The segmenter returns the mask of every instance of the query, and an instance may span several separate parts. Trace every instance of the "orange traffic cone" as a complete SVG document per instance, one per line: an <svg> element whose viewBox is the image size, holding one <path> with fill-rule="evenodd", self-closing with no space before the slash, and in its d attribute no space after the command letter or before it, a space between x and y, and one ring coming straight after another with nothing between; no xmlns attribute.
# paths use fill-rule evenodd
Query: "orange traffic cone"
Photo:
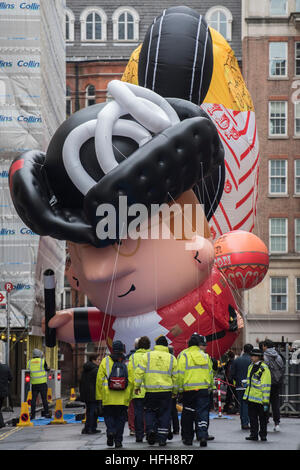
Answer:
<svg viewBox="0 0 300 470"><path fill-rule="evenodd" d="M66 421L64 421L63 416L63 412L62 401L61 399L57 399L56 402L56 404L54 416L54 420L49 423L50 424L66 424Z"/></svg>
<svg viewBox="0 0 300 470"><path fill-rule="evenodd" d="M47 398L48 404L52 404L52 388L48 388L47 394Z"/></svg>
<svg viewBox="0 0 300 470"><path fill-rule="evenodd" d="M17 423L17 426L24 426L22 427L29 426L33 426L33 424L30 420L28 404L27 402L23 402L21 405L21 411L19 421L19 423Z"/></svg>
<svg viewBox="0 0 300 470"><path fill-rule="evenodd" d="M181 406L183 405L177 404L176 403L176 408L178 412L182 412L183 407Z"/></svg>
<svg viewBox="0 0 300 470"><path fill-rule="evenodd" d="M76 397L75 388L71 388L70 396L70 400L68 401L75 401L76 399Z"/></svg>
<svg viewBox="0 0 300 470"><path fill-rule="evenodd" d="M28 405L29 408L31 408L32 398L32 392L33 391L29 390L27 395L27 399L26 401Z"/></svg>

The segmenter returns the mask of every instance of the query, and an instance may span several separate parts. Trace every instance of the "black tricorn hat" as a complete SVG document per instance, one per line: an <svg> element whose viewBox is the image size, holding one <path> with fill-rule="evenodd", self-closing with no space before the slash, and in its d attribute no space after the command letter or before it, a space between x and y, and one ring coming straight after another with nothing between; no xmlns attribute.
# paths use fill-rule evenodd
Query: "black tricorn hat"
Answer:
<svg viewBox="0 0 300 470"><path fill-rule="evenodd" d="M194 104L180 99L170 99L165 101L178 120L160 132L148 131L143 127L130 115L123 114L120 119L120 127L128 127L129 122L137 126L142 135L150 136L142 144L135 141L132 137L118 131L111 135L111 148L116 166L106 173L99 163L104 153L101 148L97 150L97 127L105 128L101 118L103 112L108 113L111 103L103 103L88 107L74 114L60 126L52 138L46 154L40 151L30 151L17 158L11 165L9 179L11 195L16 211L25 224L36 233L43 236L48 235L61 240L66 240L78 243L86 243L99 247L114 243L119 238L102 240L97 237L96 228L101 217L96 214L97 207L106 203L113 204L118 215L120 196L126 196L128 207L136 203L142 203L149 209L152 204L167 203L177 199L183 192L193 188L199 189L197 195L206 191L212 181L211 188L219 188L209 197L210 204L204 207L207 217L212 215L220 200L224 185L224 150L216 129L212 122L201 108ZM152 91L126 84L133 91L152 93L162 99ZM81 172L76 182L71 172L78 167ZM89 182L85 189L80 187L84 177Z"/></svg>

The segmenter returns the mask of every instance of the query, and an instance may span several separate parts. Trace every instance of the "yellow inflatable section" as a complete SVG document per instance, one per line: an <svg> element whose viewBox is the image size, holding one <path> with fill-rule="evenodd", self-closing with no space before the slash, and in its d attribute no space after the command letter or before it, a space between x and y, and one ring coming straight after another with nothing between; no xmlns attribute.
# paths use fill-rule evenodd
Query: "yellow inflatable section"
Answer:
<svg viewBox="0 0 300 470"><path fill-rule="evenodd" d="M253 103L243 78L234 53L232 49L222 35L212 28L210 28L213 44L213 49L214 65L211 83L207 94L203 103L221 104L227 108L236 111L254 111ZM122 81L138 85L138 66L139 56L142 45L139 45L133 52L122 77Z"/></svg>

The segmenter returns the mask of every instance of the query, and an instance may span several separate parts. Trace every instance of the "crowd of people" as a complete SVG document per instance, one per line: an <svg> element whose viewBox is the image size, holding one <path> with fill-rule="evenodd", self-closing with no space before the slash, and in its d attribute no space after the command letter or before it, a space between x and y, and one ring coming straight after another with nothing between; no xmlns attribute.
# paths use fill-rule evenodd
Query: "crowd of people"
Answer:
<svg viewBox="0 0 300 470"><path fill-rule="evenodd" d="M107 441L108 446L122 447L124 428L127 420L131 436L134 435L137 443L143 442L145 437L150 447L157 443L161 446L166 446L168 440L180 432L183 444L187 446L192 446L195 436L201 447L206 447L208 442L215 437L208 434L209 422L209 414L213 407L213 390L215 390L215 377L220 374L220 365L206 353L206 338L194 332L188 343L188 347L175 357L166 337L161 336L156 340L153 350L148 336L137 338L133 349L126 357L124 344L119 340L112 343L112 352L101 360L94 354L85 365L81 380L81 399L87 403L86 423L82 433L94 433L100 431L96 429L100 403L106 427ZM271 340L266 340L256 348L249 344L245 344L241 355L237 357L229 350L224 370L224 382L227 386L226 397L223 412L236 412L240 413L241 429L251 431L245 439L253 441L267 440L267 425L269 418L271 405L275 431L280 431L279 393L284 374L284 362ZM181 409L181 421L178 416L178 409Z"/></svg>
<svg viewBox="0 0 300 470"><path fill-rule="evenodd" d="M143 442L145 436L149 445L166 446L168 440L181 431L182 443L187 446L192 446L195 436L201 447L207 447L207 442L215 438L208 433L210 410L214 409L213 392L216 388L215 379L223 371L223 382L227 388L223 412L240 414L241 429L251 431L245 439L253 441L267 441L267 426L270 416L270 404L275 432L280 431L280 390L284 375L284 360L275 348L273 342L268 339L260 343L258 348L245 344L241 355L237 358L232 351L228 351L226 364L220 364L206 353L206 338L194 332L190 338L187 347L176 358L165 336L157 337L153 350L148 336L137 338L133 349L126 357L124 344L119 340L113 342L111 352L101 360L99 354L91 354L88 361L84 364L80 384L80 398L86 405L86 419L82 434L93 434L102 432L97 428L97 417L103 415L105 421L108 446L122 447L125 424L128 420L130 435L134 435L137 443ZM34 348L32 359L28 361L27 367L30 371L32 391L31 420L35 418L35 407L37 395L41 394L45 416L49 416L47 397L47 373L49 369L41 351ZM1 410L2 403L9 393L9 383L13 378L7 365L0 364L0 427L4 426ZM178 408L181 412L181 421L178 415Z"/></svg>

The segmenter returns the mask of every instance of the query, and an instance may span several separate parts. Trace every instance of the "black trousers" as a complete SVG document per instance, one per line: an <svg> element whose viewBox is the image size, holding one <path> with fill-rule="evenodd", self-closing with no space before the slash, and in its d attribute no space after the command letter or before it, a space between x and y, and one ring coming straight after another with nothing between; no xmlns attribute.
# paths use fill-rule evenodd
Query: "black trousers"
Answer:
<svg viewBox="0 0 300 470"><path fill-rule="evenodd" d="M145 428L144 419L144 405L145 399L143 398L135 398L133 399L134 411L134 422L135 434L137 439L142 439L144 436L144 426Z"/></svg>
<svg viewBox="0 0 300 470"><path fill-rule="evenodd" d="M98 401L94 401L92 402L86 402L86 419L85 428L86 430L95 431L97 427L98 411Z"/></svg>
<svg viewBox="0 0 300 470"><path fill-rule="evenodd" d="M273 384L271 385L270 396L270 404L272 408L272 414L273 420L275 425L278 425L280 422L280 397L279 397L281 389L281 384ZM268 416L269 418L269 414L268 412Z"/></svg>
<svg viewBox="0 0 300 470"><path fill-rule="evenodd" d="M123 439L124 428L127 418L127 407L122 405L108 405L103 407L103 411L104 419L107 430L107 436L114 435L115 442L122 443Z"/></svg>
<svg viewBox="0 0 300 470"><path fill-rule="evenodd" d="M210 403L210 395L208 389L201 389L199 390L194 390L183 392L183 399L182 401L183 407L181 419L181 431L182 439L192 441L194 436L194 422L195 424L195 428L197 439L208 438L209 413Z"/></svg>
<svg viewBox="0 0 300 470"><path fill-rule="evenodd" d="M259 434L261 438L267 436L267 414L264 410L263 405L248 401L248 413L250 424L250 436L257 438Z"/></svg>
<svg viewBox="0 0 300 470"><path fill-rule="evenodd" d="M33 420L35 416L36 404L36 400L39 393L40 393L43 405L45 415L49 413L49 411L47 398L47 394L48 388L47 383L43 383L41 384L33 384L32 387L32 392L31 413L31 417Z"/></svg>
<svg viewBox="0 0 300 470"><path fill-rule="evenodd" d="M169 431L170 422L171 418L172 396L172 392L147 392L145 395L145 410L146 432L147 436L151 432L156 432L158 441L161 442L166 442Z"/></svg>

